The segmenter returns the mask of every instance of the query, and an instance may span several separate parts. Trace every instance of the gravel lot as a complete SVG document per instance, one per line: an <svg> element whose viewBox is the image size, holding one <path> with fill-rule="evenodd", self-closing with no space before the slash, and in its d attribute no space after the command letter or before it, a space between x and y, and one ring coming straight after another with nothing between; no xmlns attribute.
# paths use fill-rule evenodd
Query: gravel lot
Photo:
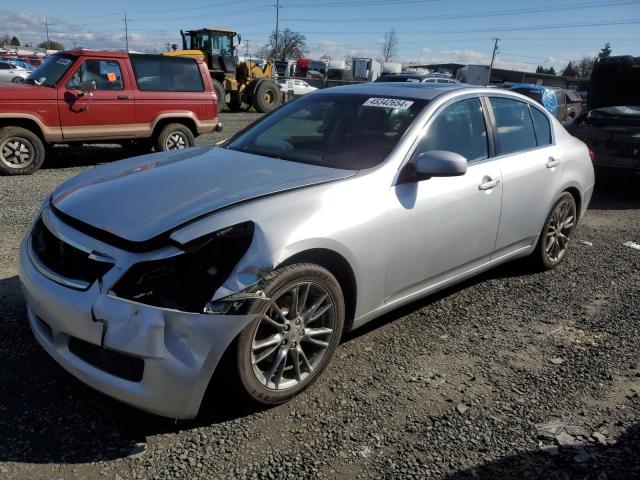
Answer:
<svg viewBox="0 0 640 480"><path fill-rule="evenodd" d="M0 179L0 478L113 478L292 478L588 479L599 480L640 478L640 252L622 244L628 241L640 242L640 195L630 179L600 175L591 208L579 227L567 263L551 273L531 273L522 262L513 263L381 318L345 339L329 369L311 389L285 405L261 412L240 410L225 397L223 385L202 419L178 423L137 411L97 393L65 372L39 348L28 329L16 269L18 243L41 201L61 181L97 163L123 158L127 152L116 147L57 148L43 170L30 177ZM225 133L200 137L198 143L211 144L257 118L257 114L224 114Z"/></svg>

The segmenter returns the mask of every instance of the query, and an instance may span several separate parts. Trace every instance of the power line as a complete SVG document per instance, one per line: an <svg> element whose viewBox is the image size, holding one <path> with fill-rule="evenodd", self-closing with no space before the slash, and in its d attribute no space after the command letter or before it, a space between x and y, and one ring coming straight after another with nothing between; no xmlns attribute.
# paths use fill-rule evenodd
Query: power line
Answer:
<svg viewBox="0 0 640 480"><path fill-rule="evenodd" d="M125 35L126 51L129 52L128 35L128 28L127 13L126 10L124 13L124 17Z"/></svg>
<svg viewBox="0 0 640 480"><path fill-rule="evenodd" d="M638 0L619 0L608 2L585 2L569 4L561 6L535 7L521 9L501 10L489 12L466 12L462 13L422 16L399 17L355 18L287 18L282 20L294 22L345 22L349 23L400 22L427 21L431 21L451 19L470 18L480 18L543 13L572 10L578 8L583 9L630 5L640 3Z"/></svg>
<svg viewBox="0 0 640 480"><path fill-rule="evenodd" d="M490 81L491 75L491 72L493 68L495 58L498 47L499 38L495 38L494 41L494 46L491 61L489 68L487 79L487 85Z"/></svg>
<svg viewBox="0 0 640 480"><path fill-rule="evenodd" d="M429 30L428 33L441 34L470 33L480 33L520 31L575 28L604 26L625 25L640 24L640 19L630 19L628 20L619 20L604 22L591 22L567 24L544 25L525 27L511 27L470 29L444 30ZM356 32L352 31L345 32L329 31L305 31L304 34L343 35L379 35L380 31L360 31ZM425 33L425 30L403 30L403 33L408 33L412 34L421 33Z"/></svg>
<svg viewBox="0 0 640 480"><path fill-rule="evenodd" d="M278 55L278 47L279 25L279 11L281 7L280 6L280 0L276 0L276 6L275 4L276 11L276 15L275 36L275 42L274 55Z"/></svg>

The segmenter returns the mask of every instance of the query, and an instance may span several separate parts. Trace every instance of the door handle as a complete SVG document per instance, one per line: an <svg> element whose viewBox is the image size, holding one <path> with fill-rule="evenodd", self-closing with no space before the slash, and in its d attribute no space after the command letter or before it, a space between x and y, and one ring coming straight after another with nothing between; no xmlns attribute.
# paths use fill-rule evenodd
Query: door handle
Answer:
<svg viewBox="0 0 640 480"><path fill-rule="evenodd" d="M550 156L547 161L546 166L548 168L552 168L560 164L560 159L552 156Z"/></svg>
<svg viewBox="0 0 640 480"><path fill-rule="evenodd" d="M498 185L499 181L498 179L490 179L492 178L488 176L484 176L482 180L483 183L479 184L478 187L479 190L488 190L493 188Z"/></svg>
<svg viewBox="0 0 640 480"><path fill-rule="evenodd" d="M121 100L129 99L129 96L127 95L118 95L117 98Z"/></svg>

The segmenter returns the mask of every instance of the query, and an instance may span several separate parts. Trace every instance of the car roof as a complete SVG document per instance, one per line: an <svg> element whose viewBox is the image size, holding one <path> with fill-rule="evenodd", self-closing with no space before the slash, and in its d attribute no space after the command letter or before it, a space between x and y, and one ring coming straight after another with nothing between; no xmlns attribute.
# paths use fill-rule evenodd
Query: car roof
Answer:
<svg viewBox="0 0 640 480"><path fill-rule="evenodd" d="M477 88L462 84L435 84L431 85L417 82L375 82L344 86L334 87L321 90L313 94L334 93L347 93L372 95L410 98L418 100L431 100L438 96L451 91L465 89Z"/></svg>
<svg viewBox="0 0 640 480"><path fill-rule="evenodd" d="M117 52L113 51L97 50L85 49L81 48L81 49L66 50L57 53L67 54L77 56L85 56L102 57L121 58L125 58L129 56L129 53L125 52Z"/></svg>

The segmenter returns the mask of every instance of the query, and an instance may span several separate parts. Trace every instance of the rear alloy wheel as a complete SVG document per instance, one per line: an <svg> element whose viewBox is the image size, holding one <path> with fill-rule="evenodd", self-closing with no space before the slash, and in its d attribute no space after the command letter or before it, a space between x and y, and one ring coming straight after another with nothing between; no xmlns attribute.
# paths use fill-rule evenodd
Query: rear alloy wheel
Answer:
<svg viewBox="0 0 640 480"><path fill-rule="evenodd" d="M175 123L164 126L157 139L155 148L157 152L162 151L169 151L182 149L192 147L195 143L195 139L193 134L189 128L182 124Z"/></svg>
<svg viewBox="0 0 640 480"><path fill-rule="evenodd" d="M546 270L554 268L563 261L566 256L571 238L577 222L577 211L575 199L570 193L565 192L555 204L548 216L542 231L533 257L539 267Z"/></svg>
<svg viewBox="0 0 640 480"><path fill-rule="evenodd" d="M45 155L45 148L43 143L37 135L29 130L19 127L6 127L0 129L0 172L7 175L12 175L31 174L41 167L44 161Z"/></svg>
<svg viewBox="0 0 640 480"><path fill-rule="evenodd" d="M312 264L296 264L276 271L268 281L265 291L268 301L257 301L249 309L248 314L255 313L259 315L240 335L237 341L237 383L241 394L254 403L265 405L274 405L283 403L308 387L324 370L338 346L344 322L344 301L340 287L334 276L322 267Z"/></svg>

